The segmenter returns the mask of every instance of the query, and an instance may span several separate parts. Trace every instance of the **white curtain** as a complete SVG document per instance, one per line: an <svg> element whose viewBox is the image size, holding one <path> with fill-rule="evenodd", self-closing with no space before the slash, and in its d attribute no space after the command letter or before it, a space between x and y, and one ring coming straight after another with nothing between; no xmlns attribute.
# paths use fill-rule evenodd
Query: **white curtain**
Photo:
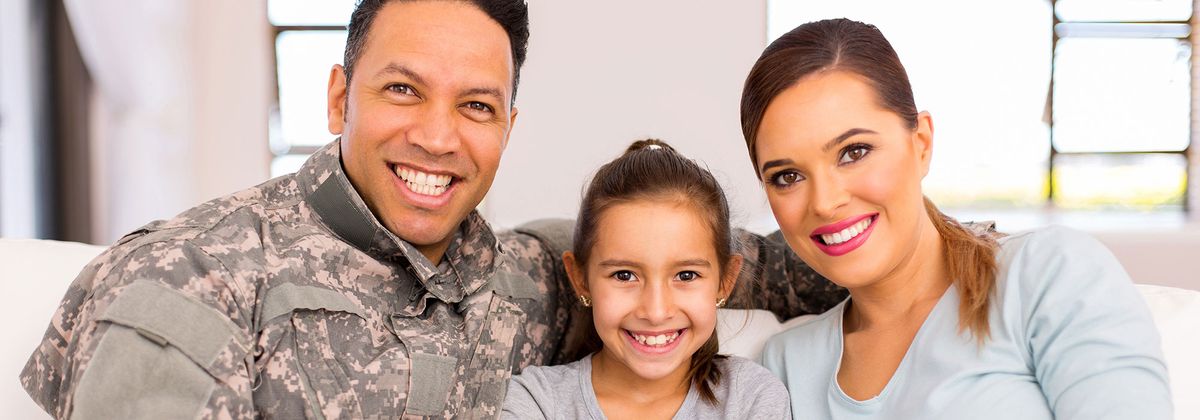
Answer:
<svg viewBox="0 0 1200 420"><path fill-rule="evenodd" d="M189 109L193 102L192 65L188 52L191 20L187 17L190 2L153 0L65 0L66 11L86 65L95 83L93 123L93 189L97 215L95 237L102 242L110 242L150 220L169 217L189 206L187 188L191 165L188 158L192 131Z"/></svg>

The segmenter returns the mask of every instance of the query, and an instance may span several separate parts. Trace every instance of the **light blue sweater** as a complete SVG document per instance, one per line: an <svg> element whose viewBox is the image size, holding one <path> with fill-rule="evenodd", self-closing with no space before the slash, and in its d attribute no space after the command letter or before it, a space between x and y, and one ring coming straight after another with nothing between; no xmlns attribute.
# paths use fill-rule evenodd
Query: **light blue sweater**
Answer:
<svg viewBox="0 0 1200 420"><path fill-rule="evenodd" d="M795 419L1172 419L1172 403L1158 335L1148 308L1115 257L1094 238L1066 228L1050 228L1006 237L997 256L999 271L989 317L991 336L981 348L969 332L958 333L959 294L952 285L932 309L890 381L877 397L861 402L844 394L836 381L842 353L842 322L846 301L810 322L775 335L763 348L763 364L782 379L789 390Z"/></svg>

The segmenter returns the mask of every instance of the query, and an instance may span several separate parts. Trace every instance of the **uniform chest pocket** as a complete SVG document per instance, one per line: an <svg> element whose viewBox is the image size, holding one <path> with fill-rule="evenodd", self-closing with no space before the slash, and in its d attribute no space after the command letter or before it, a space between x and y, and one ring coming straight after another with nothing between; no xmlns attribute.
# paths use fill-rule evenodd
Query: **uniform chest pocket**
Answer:
<svg viewBox="0 0 1200 420"><path fill-rule="evenodd" d="M262 330L258 349L261 357L256 363L261 383L255 390L256 400L271 401L271 417L288 418L300 417L317 418L355 418L363 416L357 384L359 375L377 358L380 348L373 338L373 329L364 310L338 291L315 287L286 284L270 289L264 298L259 318Z"/></svg>

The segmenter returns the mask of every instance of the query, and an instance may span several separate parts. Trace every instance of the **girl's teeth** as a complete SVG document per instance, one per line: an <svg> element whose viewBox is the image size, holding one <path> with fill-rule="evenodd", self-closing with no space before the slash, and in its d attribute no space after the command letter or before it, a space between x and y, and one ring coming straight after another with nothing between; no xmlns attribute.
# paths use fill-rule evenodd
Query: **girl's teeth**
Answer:
<svg viewBox="0 0 1200 420"><path fill-rule="evenodd" d="M661 346L674 341L680 333L676 332L674 333L666 334L662 334L654 336L646 336L634 334L632 335L640 344L651 346Z"/></svg>

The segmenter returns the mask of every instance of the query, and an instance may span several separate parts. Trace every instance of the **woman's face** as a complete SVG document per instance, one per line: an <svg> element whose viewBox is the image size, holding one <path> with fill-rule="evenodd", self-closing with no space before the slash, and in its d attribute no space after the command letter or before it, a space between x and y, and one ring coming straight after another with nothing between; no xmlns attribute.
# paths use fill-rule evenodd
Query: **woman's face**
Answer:
<svg viewBox="0 0 1200 420"><path fill-rule="evenodd" d="M692 356L714 333L716 322L716 301L727 294L740 266L740 259L731 263L724 288L712 233L708 224L691 204L678 201L639 201L617 204L605 209L600 216L594 244L586 267L578 267L572 255L566 258L567 266L573 268L571 278L578 292L590 296L595 328L604 345L599 355L614 366L623 366L639 378L651 380L686 374Z"/></svg>
<svg viewBox="0 0 1200 420"><path fill-rule="evenodd" d="M838 284L851 289L869 284L894 272L901 263L912 256L926 217L920 183L929 168L932 142L932 122L927 112L919 114L917 129L910 129L899 116L880 106L877 94L864 78L850 72L834 71L809 75L775 97L766 110L758 134L755 150L759 173L775 217L791 248L817 271Z"/></svg>

